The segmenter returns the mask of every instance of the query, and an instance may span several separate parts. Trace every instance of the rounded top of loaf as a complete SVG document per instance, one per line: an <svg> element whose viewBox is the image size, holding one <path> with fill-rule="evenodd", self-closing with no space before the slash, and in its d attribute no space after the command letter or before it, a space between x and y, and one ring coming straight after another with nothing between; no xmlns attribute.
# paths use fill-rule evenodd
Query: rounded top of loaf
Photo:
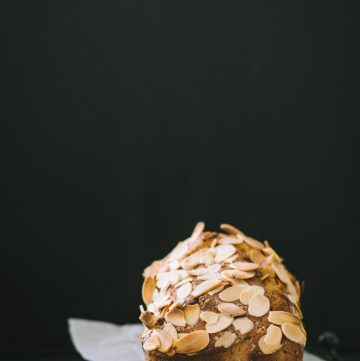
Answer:
<svg viewBox="0 0 360 361"><path fill-rule="evenodd" d="M300 305L301 288L299 283L287 270L283 264L282 259L271 247L268 241L261 242L246 235L238 229L228 224L221 224L221 232L206 232L204 223L199 222L188 239L181 242L162 260L155 261L144 270L144 281L142 289L142 295L145 306L140 306L141 312L140 319L145 327L142 337L146 360L184 360L192 356L192 360L230 360L240 358L244 360L302 360L302 355L306 340L306 333L303 326Z"/></svg>

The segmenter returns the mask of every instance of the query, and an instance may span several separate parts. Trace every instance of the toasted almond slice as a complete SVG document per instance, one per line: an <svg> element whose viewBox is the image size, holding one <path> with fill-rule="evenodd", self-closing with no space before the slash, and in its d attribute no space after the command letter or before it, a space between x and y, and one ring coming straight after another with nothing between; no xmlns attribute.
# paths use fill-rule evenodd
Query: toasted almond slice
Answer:
<svg viewBox="0 0 360 361"><path fill-rule="evenodd" d="M217 323L219 316L220 315L214 312L208 311L202 311L200 315L200 319L204 321L209 324L213 324Z"/></svg>
<svg viewBox="0 0 360 361"><path fill-rule="evenodd" d="M255 263L249 262L235 262L231 264L230 263L230 268L236 269L242 271L253 271L259 268L259 265Z"/></svg>
<svg viewBox="0 0 360 361"><path fill-rule="evenodd" d="M208 273L210 274L214 274L220 272L221 268L221 265L219 264L213 264L208 266Z"/></svg>
<svg viewBox="0 0 360 361"><path fill-rule="evenodd" d="M233 263L239 256L238 254L234 254L234 255L230 257L225 259L223 262L229 264Z"/></svg>
<svg viewBox="0 0 360 361"><path fill-rule="evenodd" d="M173 286L176 288L178 288L189 282L190 282L194 279L191 277L187 277L189 278L186 278L183 280L179 282L175 285Z"/></svg>
<svg viewBox="0 0 360 361"><path fill-rule="evenodd" d="M160 345L158 348L159 351L165 353L169 351L172 346L173 342L173 340L170 335L163 331L159 329L155 329L152 334L158 337L160 341Z"/></svg>
<svg viewBox="0 0 360 361"><path fill-rule="evenodd" d="M219 286L222 282L221 280L215 279L209 279L199 284L192 292L193 297L198 297L215 288Z"/></svg>
<svg viewBox="0 0 360 361"><path fill-rule="evenodd" d="M241 238L245 238L245 234L237 228L229 224L221 224L220 227L222 230L228 233L239 237L240 236Z"/></svg>
<svg viewBox="0 0 360 361"><path fill-rule="evenodd" d="M170 309L171 304L169 304L166 306L161 310L160 317L163 318L165 317L165 315Z"/></svg>
<svg viewBox="0 0 360 361"><path fill-rule="evenodd" d="M188 335L188 333L178 333L178 338L180 338L184 336Z"/></svg>
<svg viewBox="0 0 360 361"><path fill-rule="evenodd" d="M159 337L155 335L152 335L145 341L143 345L143 349L146 351L152 351L159 348L161 343Z"/></svg>
<svg viewBox="0 0 360 361"><path fill-rule="evenodd" d="M177 308L176 309L170 310L165 316L166 321L176 326L183 327L186 325L186 321L185 319L184 312L181 310Z"/></svg>
<svg viewBox="0 0 360 361"><path fill-rule="evenodd" d="M200 267L202 268L198 268L190 270L187 272L192 276L198 276L206 274L209 272L208 268L206 268Z"/></svg>
<svg viewBox="0 0 360 361"><path fill-rule="evenodd" d="M255 273L253 272L246 272L238 270L226 270L221 272L221 275L227 278L231 278L238 279L242 280L247 279L254 277Z"/></svg>
<svg viewBox="0 0 360 361"><path fill-rule="evenodd" d="M236 338L236 334L227 331L223 333L216 342L215 345L215 347L221 347L228 348L235 342Z"/></svg>
<svg viewBox="0 0 360 361"><path fill-rule="evenodd" d="M237 305L233 303L228 303L224 302L217 305L219 312L228 316L233 316L231 317L240 316L246 314L246 309Z"/></svg>
<svg viewBox="0 0 360 361"><path fill-rule="evenodd" d="M265 247L263 243L254 239L254 238L246 236L244 239L245 242L252 247L260 250L264 248Z"/></svg>
<svg viewBox="0 0 360 361"><path fill-rule="evenodd" d="M277 349L271 348L268 347L264 341L265 336L264 336L262 337L261 337L258 343L258 345L262 353L267 354L271 354L277 351L281 348L282 345L280 343L280 345Z"/></svg>
<svg viewBox="0 0 360 361"><path fill-rule="evenodd" d="M239 237L233 237L227 236L225 237L221 237L218 241L217 243L221 245L229 244L233 245L237 245L243 243L243 239L237 238Z"/></svg>
<svg viewBox="0 0 360 361"><path fill-rule="evenodd" d="M158 320L157 318L152 312L148 311L143 311L145 312L141 312L139 319L143 324L145 327L150 328L154 327L156 324Z"/></svg>
<svg viewBox="0 0 360 361"><path fill-rule="evenodd" d="M256 317L260 317L264 315L269 311L270 307L270 302L268 298L267 297L260 294L256 294L251 297L251 298L249 302L248 311L249 314Z"/></svg>
<svg viewBox="0 0 360 361"><path fill-rule="evenodd" d="M223 290L226 285L226 283L222 283L222 284L214 289L208 292L209 295L212 296L217 293Z"/></svg>
<svg viewBox="0 0 360 361"><path fill-rule="evenodd" d="M234 328L239 331L242 335L247 333L253 330L254 326L254 325L253 321L246 317L239 317L241 318L236 318L234 322L233 323Z"/></svg>
<svg viewBox="0 0 360 361"><path fill-rule="evenodd" d="M147 305L151 303L153 298L154 291L156 287L156 282L154 278L149 277L145 278L145 279L143 283L142 290L142 297L145 304Z"/></svg>
<svg viewBox="0 0 360 361"><path fill-rule="evenodd" d="M289 276L288 272L282 263L274 262L272 264L272 268L273 268L276 274L281 281L287 284L289 281Z"/></svg>
<svg viewBox="0 0 360 361"><path fill-rule="evenodd" d="M252 249L249 254L249 256L252 262L257 264L262 265L266 263L267 259L260 251L256 249Z"/></svg>
<svg viewBox="0 0 360 361"><path fill-rule="evenodd" d="M276 251L269 246L263 249L263 252L267 254L268 255L272 255L274 260L277 262L281 263L282 262L282 258L280 257Z"/></svg>
<svg viewBox="0 0 360 361"><path fill-rule="evenodd" d="M232 256L235 252L236 254L236 249L233 245L227 244L223 245L221 245L216 247L215 250L216 251L215 262L219 263L223 261L227 258Z"/></svg>
<svg viewBox="0 0 360 361"><path fill-rule="evenodd" d="M218 279L222 278L221 277L220 273L206 273L208 274L204 274L197 277L197 279L202 280Z"/></svg>
<svg viewBox="0 0 360 361"><path fill-rule="evenodd" d="M178 337L178 334L176 328L170 323L166 323L163 328L163 331L170 335L174 342Z"/></svg>
<svg viewBox="0 0 360 361"><path fill-rule="evenodd" d="M178 271L171 271L173 272L169 272L159 273L157 277L157 281L156 286L161 289L161 288L165 288L169 286L170 285L174 285L180 281L180 277L179 273L176 272Z"/></svg>
<svg viewBox="0 0 360 361"><path fill-rule="evenodd" d="M186 299L190 294L192 290L192 284L188 282L177 289L176 294L177 299Z"/></svg>
<svg viewBox="0 0 360 361"><path fill-rule="evenodd" d="M304 327L303 323L299 323L301 324L299 326L304 335L307 336L307 333Z"/></svg>
<svg viewBox="0 0 360 361"><path fill-rule="evenodd" d="M263 281L267 279L267 278L271 275L267 273L265 274L261 277L261 281Z"/></svg>
<svg viewBox="0 0 360 361"><path fill-rule="evenodd" d="M178 300L174 302L174 303L170 305L169 309L170 311L177 308L181 307L184 303L186 301L182 300Z"/></svg>
<svg viewBox="0 0 360 361"><path fill-rule="evenodd" d="M246 283L242 285L237 285L227 288L219 294L220 301L221 300L225 302L229 302L238 301L240 296L241 291L246 288L250 286L244 281Z"/></svg>
<svg viewBox="0 0 360 361"><path fill-rule="evenodd" d="M156 307L160 309L172 303L171 302L171 301L169 293L168 295L167 293L164 297L159 300L160 301L155 302Z"/></svg>
<svg viewBox="0 0 360 361"><path fill-rule="evenodd" d="M271 311L269 312L268 321L270 322L277 325L281 325L285 323L292 323L298 325L299 325L301 321L300 320L296 315L288 312L282 311Z"/></svg>
<svg viewBox="0 0 360 361"><path fill-rule="evenodd" d="M242 304L247 305L248 305L250 300L253 295L258 294L264 295L265 291L263 287L255 285L251 286L249 286L249 287L241 291L240 296L240 300Z"/></svg>
<svg viewBox="0 0 360 361"><path fill-rule="evenodd" d="M174 348L176 353L185 354L189 354L201 351L208 346L210 340L209 335L206 331L202 330L198 330L185 335L181 337L174 342Z"/></svg>
<svg viewBox="0 0 360 361"><path fill-rule="evenodd" d="M178 270L180 267L180 262L178 260L174 260L170 262L169 263L169 269L172 271Z"/></svg>
<svg viewBox="0 0 360 361"><path fill-rule="evenodd" d="M267 329L266 335L264 337L264 342L269 349L273 349L277 350L279 347L281 343L282 337L282 332L280 328L278 326L270 325Z"/></svg>
<svg viewBox="0 0 360 361"><path fill-rule="evenodd" d="M284 323L281 327L282 331L287 338L292 341L304 346L306 343L306 337L299 326L291 323Z"/></svg>
<svg viewBox="0 0 360 361"><path fill-rule="evenodd" d="M231 317L221 314L219 314L219 316L218 321L214 324L206 324L205 329L209 334L216 333L226 329L227 328L233 323L234 319L235 318Z"/></svg>
<svg viewBox="0 0 360 361"><path fill-rule="evenodd" d="M186 305L184 308L184 312L186 323L191 326L193 326L197 324L199 320L200 316L200 308L199 304L195 304L191 305Z"/></svg>

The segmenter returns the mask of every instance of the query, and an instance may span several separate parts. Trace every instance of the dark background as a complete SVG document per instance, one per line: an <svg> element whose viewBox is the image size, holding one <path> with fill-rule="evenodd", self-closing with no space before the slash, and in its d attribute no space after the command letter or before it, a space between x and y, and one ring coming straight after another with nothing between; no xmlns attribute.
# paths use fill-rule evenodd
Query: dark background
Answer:
<svg viewBox="0 0 360 361"><path fill-rule="evenodd" d="M223 222L232 223L255 237L269 240L284 258L290 270L306 283L303 305L311 347L322 330L330 329L338 333L345 351L359 349L360 323L359 300L359 133L358 80L359 54L357 46L358 12L347 2L311 1L164 2L156 1L1 1L1 146L1 179L5 183L1 190L0 272L1 282L0 347L2 355L35 355L74 352L68 337L66 319L70 316L122 323L137 322L143 268L154 259L161 257L179 241L189 235L196 221L203 219L211 230Z"/></svg>

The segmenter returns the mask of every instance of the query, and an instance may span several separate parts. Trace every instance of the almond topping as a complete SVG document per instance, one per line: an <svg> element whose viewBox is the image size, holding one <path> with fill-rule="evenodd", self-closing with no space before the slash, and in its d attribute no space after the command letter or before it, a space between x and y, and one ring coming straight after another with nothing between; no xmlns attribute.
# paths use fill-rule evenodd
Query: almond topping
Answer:
<svg viewBox="0 0 360 361"><path fill-rule="evenodd" d="M236 339L236 335L234 333L226 331L226 332L223 333L216 342L215 345L215 347L221 347L228 348L234 343Z"/></svg>
<svg viewBox="0 0 360 361"><path fill-rule="evenodd" d="M215 250L216 251L215 262L220 263L226 259L226 258L230 257L236 252L236 248L232 245L226 244L225 245L221 245L216 247Z"/></svg>
<svg viewBox="0 0 360 361"><path fill-rule="evenodd" d="M190 277L189 277L187 278L186 278L183 280L179 282L175 285L173 286L176 288L178 288L189 282L190 282L194 279Z"/></svg>
<svg viewBox="0 0 360 361"><path fill-rule="evenodd" d="M234 328L239 331L242 335L247 333L253 330L254 326L254 323L248 318L246 317L236 318L233 324Z"/></svg>
<svg viewBox="0 0 360 361"><path fill-rule="evenodd" d="M278 349L269 348L264 341L265 336L261 337L258 343L258 345L262 353L267 354L271 354L277 351L281 348L281 343L280 346L279 345Z"/></svg>
<svg viewBox="0 0 360 361"><path fill-rule="evenodd" d="M260 317L264 315L269 311L270 307L270 303L268 298L267 297L260 294L256 294L251 297L251 298L249 302L248 311L249 314L256 317Z"/></svg>
<svg viewBox="0 0 360 361"><path fill-rule="evenodd" d="M215 288L219 286L222 282L221 280L213 279L209 279L199 284L192 292L193 297L198 297Z"/></svg>
<svg viewBox="0 0 360 361"><path fill-rule="evenodd" d="M146 277L143 283L142 290L142 296L143 300L146 305L150 304L152 301L153 296L156 285L155 279L150 277Z"/></svg>
<svg viewBox="0 0 360 361"><path fill-rule="evenodd" d="M165 332L159 329L155 329L152 334L158 337L160 341L160 345L158 348L159 351L165 353L169 351L172 346L173 342L173 340L170 335L169 335Z"/></svg>
<svg viewBox="0 0 360 361"><path fill-rule="evenodd" d="M177 353L183 354L187 354L194 353L200 351L208 346L210 338L207 332L203 330L198 330L185 335L181 337L174 342L174 348Z"/></svg>
<svg viewBox="0 0 360 361"><path fill-rule="evenodd" d="M229 224L221 224L220 227L222 230L230 234L235 235L238 237L245 238L245 234L242 232L237 228Z"/></svg>
<svg viewBox="0 0 360 361"><path fill-rule="evenodd" d="M255 273L253 272L246 272L238 270L226 270L222 272L220 274L226 278L233 278L242 280L244 279L248 279L254 277Z"/></svg>
<svg viewBox="0 0 360 361"><path fill-rule="evenodd" d="M155 326L158 320L157 318L152 312L148 311L143 311L140 316L139 319L143 324L146 327L151 328Z"/></svg>
<svg viewBox="0 0 360 361"><path fill-rule="evenodd" d="M171 337L174 341L178 338L178 334L176 328L170 323L166 323L163 328L163 331L167 333L167 334L171 336Z"/></svg>
<svg viewBox="0 0 360 361"><path fill-rule="evenodd" d="M186 323L191 326L193 326L197 324L199 320L200 316L200 308L199 304L196 304L192 305L186 305L184 308L184 312Z"/></svg>
<svg viewBox="0 0 360 361"><path fill-rule="evenodd" d="M192 290L192 284L190 283L186 283L177 289L176 293L177 299L186 299L190 294Z"/></svg>
<svg viewBox="0 0 360 361"><path fill-rule="evenodd" d="M224 262L225 263L230 264L234 262L235 262L235 261L239 256L238 254L234 254L234 255L230 257L225 259Z"/></svg>
<svg viewBox="0 0 360 361"><path fill-rule="evenodd" d="M242 307L240 307L233 303L223 303L225 302L221 303L217 306L219 311L223 314L227 315L228 316L238 316L243 315L246 313L246 309L245 309Z"/></svg>
<svg viewBox="0 0 360 361"><path fill-rule="evenodd" d="M160 346L160 340L158 336L154 335L153 335L145 341L143 345L144 350L147 351L152 351L159 348Z"/></svg>
<svg viewBox="0 0 360 361"><path fill-rule="evenodd" d="M280 328L278 326L270 325L267 329L266 335L264 337L264 342L269 349L272 349L277 350L279 347L281 343L282 336L282 332Z"/></svg>
<svg viewBox="0 0 360 361"><path fill-rule="evenodd" d="M209 295L212 296L217 293L223 290L226 285L226 283L222 283L222 284L214 289L208 292Z"/></svg>
<svg viewBox="0 0 360 361"><path fill-rule="evenodd" d="M281 263L282 262L282 258L277 254L275 250L270 247L265 247L263 250L263 252L269 255L272 255L274 260L277 262Z"/></svg>
<svg viewBox="0 0 360 361"><path fill-rule="evenodd" d="M282 311L271 311L269 312L268 321L270 322L277 325L281 325L285 323L291 323L299 325L300 321L300 319L294 314L288 312Z"/></svg>
<svg viewBox="0 0 360 361"><path fill-rule="evenodd" d="M202 320L209 324L213 324L217 323L219 316L220 315L214 312L208 311L202 311L200 315L201 320Z"/></svg>
<svg viewBox="0 0 360 361"><path fill-rule="evenodd" d="M231 317L221 314L219 314L219 316L218 321L214 324L206 324L205 328L208 333L211 334L219 332L226 329L227 328L233 323L234 319L235 318Z"/></svg>
<svg viewBox="0 0 360 361"><path fill-rule="evenodd" d="M236 245L243 243L243 239L241 239L237 237L232 237L226 236L228 237L223 237L218 240L218 244L223 245L227 244Z"/></svg>
<svg viewBox="0 0 360 361"><path fill-rule="evenodd" d="M282 263L274 262L272 264L272 268L273 268L276 274L281 281L287 284L289 281L289 276L288 272Z"/></svg>
<svg viewBox="0 0 360 361"><path fill-rule="evenodd" d="M287 338L292 341L304 346L306 343L306 337L302 331L301 331L300 327L291 323L284 323L281 327L282 331Z"/></svg>
<svg viewBox="0 0 360 361"><path fill-rule="evenodd" d="M244 240L247 244L256 249L258 249L260 250L264 248L265 247L263 243L254 239L251 237L245 237Z"/></svg>
<svg viewBox="0 0 360 361"><path fill-rule="evenodd" d="M264 295L265 291L263 287L255 285L253 285L241 291L240 296L240 300L242 304L247 305L248 305L250 300L253 295L258 294Z"/></svg>
<svg viewBox="0 0 360 361"><path fill-rule="evenodd" d="M247 262L236 262L231 264L230 263L230 267L234 269L236 269L242 271L253 271L259 268L259 265L255 263Z"/></svg>
<svg viewBox="0 0 360 361"><path fill-rule="evenodd" d="M223 301L225 302L229 302L238 301L242 290L249 287L250 286L246 283L243 285L238 285L227 288L219 294L219 298Z"/></svg>
<svg viewBox="0 0 360 361"><path fill-rule="evenodd" d="M252 249L249 255L252 262L261 265L265 264L267 262L267 258L258 250L256 249Z"/></svg>
<svg viewBox="0 0 360 361"><path fill-rule="evenodd" d="M176 326L183 327L186 325L186 321L185 319L184 312L181 310L177 308L176 309L170 310L165 316L166 321Z"/></svg>

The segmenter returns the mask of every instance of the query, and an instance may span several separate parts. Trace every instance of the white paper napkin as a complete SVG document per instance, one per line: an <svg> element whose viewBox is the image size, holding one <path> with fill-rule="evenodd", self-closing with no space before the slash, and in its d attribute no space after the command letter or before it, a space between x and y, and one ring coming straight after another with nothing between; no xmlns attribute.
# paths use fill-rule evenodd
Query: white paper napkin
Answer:
<svg viewBox="0 0 360 361"><path fill-rule="evenodd" d="M68 321L71 339L76 349L85 360L92 361L144 361L144 358L139 337L143 329L143 325L129 325L119 326L105 322L93 321L78 319L71 319ZM322 361L318 357L305 353L304 361Z"/></svg>

